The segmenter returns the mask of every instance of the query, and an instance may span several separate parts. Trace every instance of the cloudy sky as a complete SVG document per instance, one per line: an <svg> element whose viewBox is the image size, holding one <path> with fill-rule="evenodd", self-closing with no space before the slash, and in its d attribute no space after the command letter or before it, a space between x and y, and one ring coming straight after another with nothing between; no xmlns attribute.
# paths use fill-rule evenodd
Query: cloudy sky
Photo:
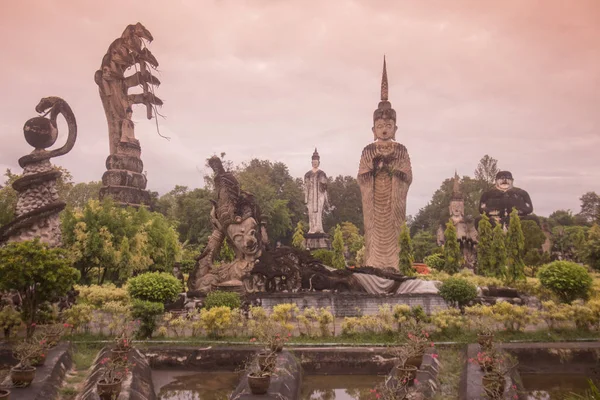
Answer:
<svg viewBox="0 0 600 400"><path fill-rule="evenodd" d="M101 179L108 150L106 119L93 78L110 43L131 23L142 22L156 38L149 48L160 62L158 96L164 100L160 131L170 142L157 135L155 121L146 121L144 106L135 106L134 118L150 189L164 193L177 184L201 187L206 157L223 152L236 164L255 157L286 162L293 176L301 176L309 169L313 147L318 146L322 169L329 175L356 175L361 149L371 141L372 111L377 107L383 53L387 58L391 101L398 114L398 141L408 147L415 177L408 195L408 214L414 214L427 203L443 179L454 174L471 175L484 153L498 159L500 168L512 171L516 185L529 191L537 214L546 215L559 207L579 211L579 197L586 191L600 192L600 0L428 0L173 0L169 1L3 0L0 5L0 32L1 38L0 99L0 168L21 172L16 160L31 150L22 137L22 127L40 98L51 95L63 97L75 111L80 133L73 151L53 162L70 170L77 182Z"/></svg>

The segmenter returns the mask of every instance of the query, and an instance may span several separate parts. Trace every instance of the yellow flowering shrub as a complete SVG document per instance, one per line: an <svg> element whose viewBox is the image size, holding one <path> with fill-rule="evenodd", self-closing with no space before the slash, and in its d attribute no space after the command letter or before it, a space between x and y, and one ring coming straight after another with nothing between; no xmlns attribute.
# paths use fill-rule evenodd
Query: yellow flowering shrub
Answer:
<svg viewBox="0 0 600 400"><path fill-rule="evenodd" d="M502 301L492 306L493 314L495 319L503 324L506 330L513 332L524 331L527 325L536 324L539 322L539 313L535 310L526 306L514 305L504 301Z"/></svg>
<svg viewBox="0 0 600 400"><path fill-rule="evenodd" d="M438 332L446 334L458 331L465 328L466 324L466 317L460 313L460 310L453 308L448 308L450 309L441 310L434 312L431 316L431 321L435 328L436 332Z"/></svg>
<svg viewBox="0 0 600 400"><path fill-rule="evenodd" d="M126 288L117 288L114 284L108 283L103 285L91 285L87 286L81 285L75 285L75 289L79 291L78 302L89 304L96 308L104 308L105 303L110 301L119 302L125 304L129 303L129 297Z"/></svg>
<svg viewBox="0 0 600 400"><path fill-rule="evenodd" d="M549 329L554 329L563 328L565 324L569 323L572 319L573 315L572 314L573 311L571 306L566 304L556 304L553 300L550 300L542 302L542 310L540 311L540 315L541 319L545 321Z"/></svg>
<svg viewBox="0 0 600 400"><path fill-rule="evenodd" d="M63 311L61 315L63 322L64 322L70 325L71 331L72 333L77 332L81 329L85 332L89 332L89 325L93 318L93 307L89 304L75 304L70 308Z"/></svg>
<svg viewBox="0 0 600 400"><path fill-rule="evenodd" d="M217 338L223 336L226 330L230 329L232 322L232 311L228 306L212 307L210 310L202 309L199 316L200 325L207 335L207 336Z"/></svg>

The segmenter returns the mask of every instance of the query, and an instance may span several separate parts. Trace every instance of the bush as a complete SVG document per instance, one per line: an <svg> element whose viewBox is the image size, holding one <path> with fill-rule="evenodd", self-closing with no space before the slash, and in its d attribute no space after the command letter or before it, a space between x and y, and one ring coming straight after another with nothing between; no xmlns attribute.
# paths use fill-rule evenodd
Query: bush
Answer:
<svg viewBox="0 0 600 400"><path fill-rule="evenodd" d="M561 301L569 304L577 298L586 299L588 298L593 281L591 276L585 268L575 263L566 261L555 261L541 268L538 273L538 277L542 286L553 292Z"/></svg>
<svg viewBox="0 0 600 400"><path fill-rule="evenodd" d="M239 294L233 292L213 291L208 294L204 301L204 308L209 311L211 308L224 306L233 309L240 308L241 302Z"/></svg>
<svg viewBox="0 0 600 400"><path fill-rule="evenodd" d="M155 272L151 273L145 273L129 279L127 290L132 298L142 300L162 303L171 302L177 299L179 293L183 290L181 282L171 274L160 272Z"/></svg>
<svg viewBox="0 0 600 400"><path fill-rule="evenodd" d="M3 331L5 339L9 338L14 328L18 328L21 324L21 320L20 313L10 306L4 306L0 311L0 329Z"/></svg>
<svg viewBox="0 0 600 400"><path fill-rule="evenodd" d="M227 329L231 328L232 324L232 310L224 305L219 307L215 307L209 310L203 308L200 313L200 322L202 327L206 332L208 337L217 338L223 335Z"/></svg>
<svg viewBox="0 0 600 400"><path fill-rule="evenodd" d="M431 254L433 255L426 256L423 261L428 267L433 268L439 271L442 271L445 264L445 261L443 255L439 254Z"/></svg>
<svg viewBox="0 0 600 400"><path fill-rule="evenodd" d="M117 288L113 283L108 283L103 285L92 285L88 286L80 285L75 285L75 289L79 292L78 299L78 303L80 302L94 306L96 308L102 308L104 304L110 301L119 302L125 304L129 301L129 298L126 289L122 288Z"/></svg>
<svg viewBox="0 0 600 400"><path fill-rule="evenodd" d="M75 304L70 308L63 311L61 316L64 322L71 325L71 333L78 332L81 327L87 333L89 330L89 325L92 320L93 316L93 307L88 304Z"/></svg>
<svg viewBox="0 0 600 400"><path fill-rule="evenodd" d="M151 337L156 327L156 317L164 312L164 303L141 300L133 300L131 312L133 318L139 319L141 323L137 335L138 338L143 339Z"/></svg>
<svg viewBox="0 0 600 400"><path fill-rule="evenodd" d="M439 291L440 296L447 302L463 310L465 306L477 296L477 287L473 284L466 280L461 278L449 278L440 286Z"/></svg>
<svg viewBox="0 0 600 400"><path fill-rule="evenodd" d="M333 266L333 251L328 250L324 249L317 249L319 250L315 250L311 253L314 258L320 261L324 264L328 266Z"/></svg>

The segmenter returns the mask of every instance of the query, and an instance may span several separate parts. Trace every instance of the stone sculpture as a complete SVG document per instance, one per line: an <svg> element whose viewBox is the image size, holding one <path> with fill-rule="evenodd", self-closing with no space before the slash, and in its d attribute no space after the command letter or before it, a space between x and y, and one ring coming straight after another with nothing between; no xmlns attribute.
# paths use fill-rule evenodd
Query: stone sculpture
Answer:
<svg viewBox="0 0 600 400"><path fill-rule="evenodd" d="M305 203L307 206L309 221L309 230L305 236L307 248L311 249L328 248L329 244L328 235L324 233L322 218L324 209L329 207L327 188L328 180L326 175L323 171L319 169L320 163L320 157L316 148L312 156L312 169L304 175L304 185Z"/></svg>
<svg viewBox="0 0 600 400"><path fill-rule="evenodd" d="M471 269L474 268L476 260L476 245L478 241L477 231L472 221L468 221L464 213L464 197L460 189L460 178L455 171L453 186L453 191L449 207L450 214L450 218L456 228L457 236L466 266ZM445 242L444 232L445 230L445 225L440 225L437 232L437 242L441 247Z"/></svg>
<svg viewBox="0 0 600 400"><path fill-rule="evenodd" d="M143 163L141 159L141 147L134 133L134 124L132 119L132 104L146 104L147 118L153 118L153 106L162 105L162 101L153 94L153 87L159 85L160 81L150 73L149 68L157 68L158 62L145 45L145 41L152 42L152 34L140 23L126 27L121 37L112 42L102 60L101 69L96 72L94 78L99 88L100 97L104 108L108 125L110 154L106 161L107 170L102 177L103 187L100 192L100 197L110 196L118 203L135 206L149 203L149 194L145 189L148 181L143 173ZM129 94L129 89L135 86L142 86L143 93ZM131 66L137 71L127 77L125 73Z"/></svg>
<svg viewBox="0 0 600 400"><path fill-rule="evenodd" d="M501 171L497 173L495 186L491 189L483 193L480 199L479 210L481 214L485 213L489 217L492 224L500 223L504 229L508 227L511 212L513 208L516 208L520 218L533 220L540 224L536 217L530 215L533 211L533 206L529 194L524 190L513 186L514 180L510 171Z"/></svg>
<svg viewBox="0 0 600 400"><path fill-rule="evenodd" d="M266 223L262 218L260 210L252 194L241 190L238 182L232 173L225 170L220 159L214 155L207 162L215 173L214 182L217 199L213 203L213 208L211 212L211 221L213 225L213 231L188 280L188 288L191 293L197 292L206 293L220 286L227 286L229 290L236 290L243 291L241 279L252 270L256 261L261 254L268 241L266 230ZM228 240L235 253L235 260L231 263L214 268L214 258L219 252L224 240Z"/></svg>
<svg viewBox="0 0 600 400"><path fill-rule="evenodd" d="M374 125L372 129L375 141L364 148L361 156L358 174L358 181L361 192L364 218L365 240L365 265L378 268L398 268L399 250L399 234L406 217L406 200L409 187L412 181L412 172L410 160L407 150L403 145L395 141L395 135L397 130L396 121L396 114L388 100L388 87L385 57L384 60L381 87L381 100L373 116Z"/></svg>
<svg viewBox="0 0 600 400"><path fill-rule="evenodd" d="M31 119L26 122L24 128L25 139L34 148L33 152L19 159L19 164L23 169L23 173L20 178L13 182L12 186L18 193L16 212L16 218L8 224L0 228L0 242L24 241L38 238L43 242L53 247L61 245L61 235L59 214L64 208L66 204L60 200L57 190L57 179L63 174L50 163L51 158L61 156L69 152L74 146L77 135L76 119L70 107L63 99L56 97L46 97L41 100L34 110L43 115ZM52 150L46 150L54 144L58 137L57 118L59 114L63 116L68 126L68 133L66 142L62 147ZM51 118L45 118L49 113Z"/></svg>

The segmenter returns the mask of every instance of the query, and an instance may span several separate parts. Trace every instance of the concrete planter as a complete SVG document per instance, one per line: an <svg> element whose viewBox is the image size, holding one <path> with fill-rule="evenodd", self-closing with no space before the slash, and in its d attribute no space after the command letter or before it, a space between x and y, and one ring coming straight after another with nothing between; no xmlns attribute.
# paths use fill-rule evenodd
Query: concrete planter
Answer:
<svg viewBox="0 0 600 400"><path fill-rule="evenodd" d="M248 384L252 393L256 395L266 394L270 385L271 377L270 375L255 376L250 374L247 378L248 380Z"/></svg>

